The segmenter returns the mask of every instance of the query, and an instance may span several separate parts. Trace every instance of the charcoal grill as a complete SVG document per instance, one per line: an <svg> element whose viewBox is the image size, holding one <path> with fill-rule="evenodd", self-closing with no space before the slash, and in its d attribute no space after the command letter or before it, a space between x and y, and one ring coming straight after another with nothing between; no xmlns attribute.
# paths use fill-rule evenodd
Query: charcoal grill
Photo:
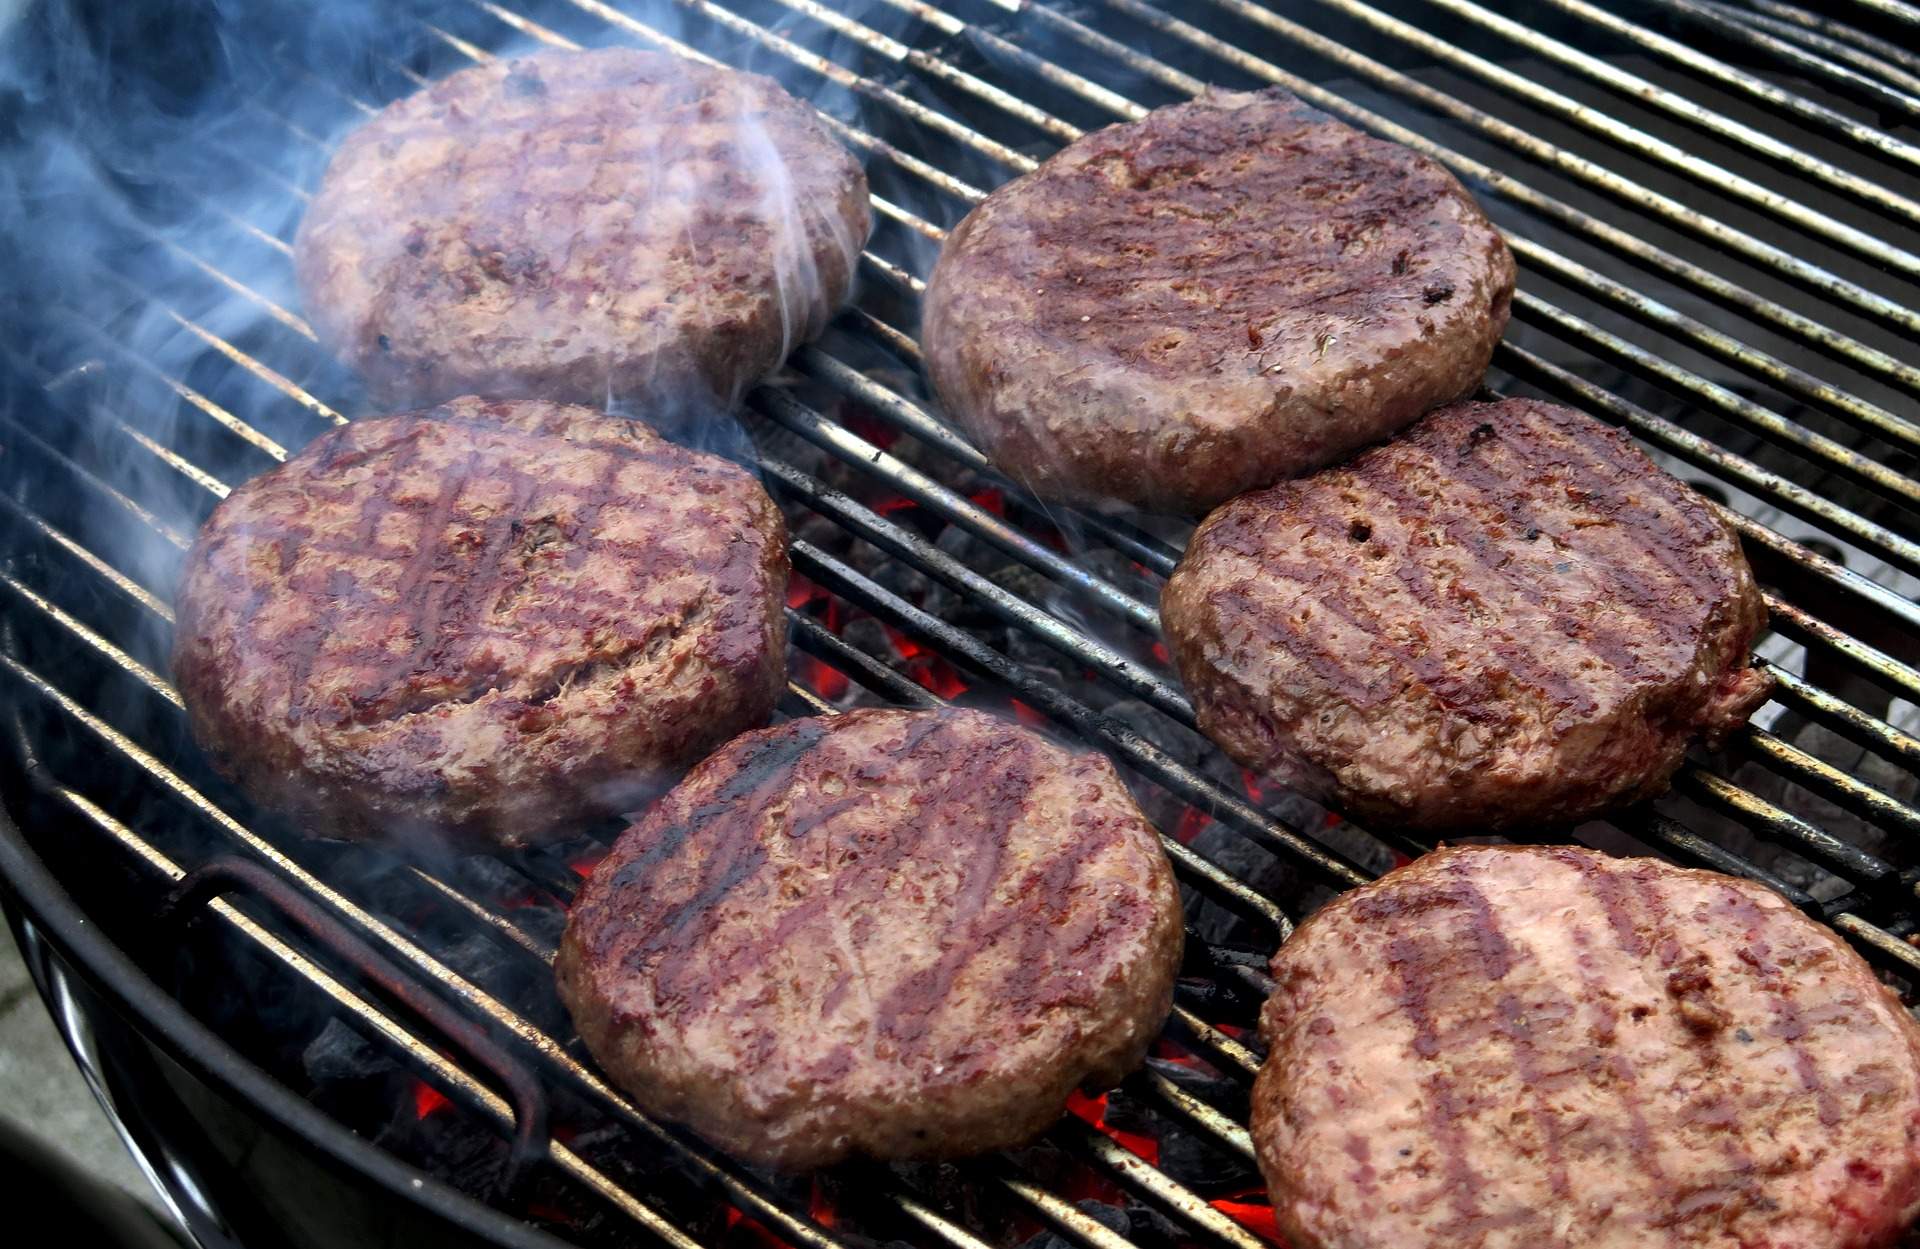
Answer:
<svg viewBox="0 0 1920 1249"><path fill-rule="evenodd" d="M1051 1236L1079 1249L1173 1246L1257 1249L1275 1238L1243 1125L1266 955L1312 907L1426 846L1369 834L1229 766L1199 738L1158 639L1155 600L1189 527L1039 505L948 426L920 380L916 305L943 234L984 192L1081 133L1204 88L1275 86L1453 167L1507 231L1522 269L1514 322L1488 386L1561 399L1622 427L1709 496L1739 530L1766 586L1773 625L1758 657L1780 680L1776 698L1725 753L1688 762L1671 796L1573 836L1763 880L1839 932L1899 985L1914 983L1920 823L1920 526L1920 367L1908 361L1920 322L1920 9L1899 0L1845 0L1816 12L1787 2L1222 0L1176 6L1133 0L870 0L855 6L800 0L403 0L317 15L270 6L168 35L166 68L140 73L155 31L103 61L74 52L95 28L56 9L39 122L14 113L12 161L36 160L9 221L34 247L11 291L0 355L0 583L6 827L0 859L10 917L76 1055L172 1207L203 1244L346 1243L459 1235L498 1244L617 1243L851 1249L887 1241L992 1249ZM409 864L375 850L306 841L219 782L189 745L165 670L171 579L194 528L219 496L366 405L349 378L321 356L291 294L288 239L331 141L382 104L462 66L529 48L634 44L772 73L817 106L870 170L877 221L856 305L747 402L745 454L787 509L793 535L791 716L875 703L985 705L1111 752L1160 825L1189 897L1189 950L1174 1015L1147 1068L1107 1098L1084 1098L1034 1147L952 1166L848 1167L795 1180L746 1169L641 1112L597 1075L564 1022L545 975L567 899L615 829L513 857Z"/></svg>

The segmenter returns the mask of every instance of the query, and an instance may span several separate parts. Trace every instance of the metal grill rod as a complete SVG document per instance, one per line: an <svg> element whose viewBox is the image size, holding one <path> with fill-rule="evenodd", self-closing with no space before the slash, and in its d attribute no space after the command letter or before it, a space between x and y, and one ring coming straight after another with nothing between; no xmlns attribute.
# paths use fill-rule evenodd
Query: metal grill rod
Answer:
<svg viewBox="0 0 1920 1249"><path fill-rule="evenodd" d="M1824 34L1911 70L1920 72L1920 56L1896 44L1830 17L1825 17L1780 0L1748 0L1752 8L1787 23Z"/></svg>
<svg viewBox="0 0 1920 1249"><path fill-rule="evenodd" d="M1464 18L1562 66L1571 69L1637 103L1648 105L1862 200L1896 213L1890 200L1900 198L1873 183L1759 130L1690 100L1566 43L1497 13L1471 0L1427 0L1427 4L1458 17ZM1920 169L1920 149L1878 131L1879 141L1872 146L1882 154Z"/></svg>
<svg viewBox="0 0 1920 1249"><path fill-rule="evenodd" d="M1735 43L1757 50L1817 81L1823 81L1833 90L1871 105L1887 113L1911 118L1920 116L1920 97L1898 90L1853 69L1807 51L1793 43L1726 16L1718 8L1692 0L1648 0L1698 28L1708 29Z"/></svg>
<svg viewBox="0 0 1920 1249"><path fill-rule="evenodd" d="M1836 134L1858 147L1920 168L1920 150L1876 127L1861 122L1825 104L1785 88L1761 76L1701 52L1689 44L1599 8L1588 0L1543 0L1550 5L1733 92L1738 93L1808 125Z"/></svg>
<svg viewBox="0 0 1920 1249"><path fill-rule="evenodd" d="M1909 276L1920 276L1920 257L1797 201L1491 61L1360 0L1314 0L1444 64L1452 66L1544 112L1609 141L1646 160L1683 173L1698 184L1747 203L1792 226ZM1732 138L1790 166L1805 176L1831 184L1904 223L1920 218L1920 203L1700 108L1688 119L1710 124L1717 119ZM1663 93L1641 79L1634 98L1657 106ZM1527 46L1540 51L1553 42L1537 35ZM1631 75L1621 74L1621 90L1633 91ZM1557 45L1568 60L1578 55L1564 45ZM1595 58L1588 58L1593 67L1605 67Z"/></svg>
<svg viewBox="0 0 1920 1249"><path fill-rule="evenodd" d="M1798 23L1755 11L1724 4L1715 4L1707 6L1713 11L1756 30L1776 35L1826 57L1878 77L1882 84L1894 87L1910 95L1920 90L1920 77L1903 69L1891 58L1871 53L1847 40L1832 36L1810 24L1819 22L1810 13L1803 16L1810 21ZM1908 55L1895 48L1891 50L1902 56Z"/></svg>

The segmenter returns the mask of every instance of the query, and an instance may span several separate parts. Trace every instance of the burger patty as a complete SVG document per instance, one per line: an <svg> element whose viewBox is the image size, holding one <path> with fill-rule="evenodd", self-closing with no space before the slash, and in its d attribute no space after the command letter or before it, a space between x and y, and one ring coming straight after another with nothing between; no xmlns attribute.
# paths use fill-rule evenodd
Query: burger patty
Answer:
<svg viewBox="0 0 1920 1249"><path fill-rule="evenodd" d="M929 372L944 402L1003 469L1043 495L1191 512L1325 464L1477 386L1508 318L1515 266L1502 239L1451 173L1403 146L1368 137L1276 90L1253 94L1216 93L1087 135L980 203L950 235L929 285L923 325Z"/></svg>
<svg viewBox="0 0 1920 1249"><path fill-rule="evenodd" d="M1772 679L1747 664L1766 609L1734 534L1697 495L1654 465L1622 435L1571 409L1529 400L1452 404L1348 464L1233 500L1204 521L1164 591L1161 614L1171 650L1205 733L1237 760L1377 826L1467 832L1568 824L1663 791L1694 737L1716 744L1766 698Z"/></svg>
<svg viewBox="0 0 1920 1249"><path fill-rule="evenodd" d="M642 793L742 729L764 722L784 685L785 527L777 508L750 474L718 458L673 446L639 423L561 404L460 399L437 409L357 422L319 439L282 466L239 487L213 511L190 554L180 591L173 668L196 737L221 768L261 803L284 811L316 833L353 838L440 835L468 845L530 843L626 808Z"/></svg>
<svg viewBox="0 0 1920 1249"><path fill-rule="evenodd" d="M651 1111L683 1123L751 1162L798 1170L860 1154L883 1159L950 1157L1021 1143L1056 1119L1076 1085L1111 1085L1137 1065L1170 1009L1184 926L1177 891L1157 837L1104 756L1072 753L1031 732L975 711L864 710L746 733L709 758L622 837L574 902L556 966L559 990L586 1045L609 1075Z"/></svg>
<svg viewBox="0 0 1920 1249"><path fill-rule="evenodd" d="M362 373L389 403L429 403L468 393L606 404L611 396L653 416L730 404L844 302L871 222L864 173L811 111L769 79L656 54L610 49L504 60L465 70L390 106L340 144L298 234L295 263L306 305L323 341Z"/></svg>
<svg viewBox="0 0 1920 1249"><path fill-rule="evenodd" d="M1653 1245L1716 1249L1861 1249L1889 1244L1920 1212L1920 1029L1854 951L1768 889L1747 881L1571 847L1468 847L1440 850L1334 902L1294 933L1271 963L1277 986L1261 1018L1270 1054L1254 1088L1252 1134L1281 1226L1294 1249L1633 1249Z"/></svg>

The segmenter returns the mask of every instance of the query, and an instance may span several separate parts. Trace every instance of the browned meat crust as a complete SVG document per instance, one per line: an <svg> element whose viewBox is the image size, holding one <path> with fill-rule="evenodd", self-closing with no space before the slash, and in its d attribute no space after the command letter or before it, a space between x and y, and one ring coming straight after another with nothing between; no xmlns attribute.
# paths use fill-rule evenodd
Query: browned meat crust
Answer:
<svg viewBox="0 0 1920 1249"><path fill-rule="evenodd" d="M1566 824L1663 791L1694 737L1717 742L1766 698L1772 680L1747 664L1766 609L1734 535L1695 494L1655 466L1622 435L1568 408L1526 400L1451 405L1348 464L1234 500L1205 520L1168 584L1161 607L1168 641L1205 733L1237 759L1377 825L1464 832Z"/></svg>
<svg viewBox="0 0 1920 1249"><path fill-rule="evenodd" d="M307 308L324 342L360 371L389 404L428 403L467 393L632 405L652 415L732 402L844 302L871 222L864 173L812 112L769 79L657 54L613 49L501 61L463 71L389 107L346 139L333 158L297 239L297 269Z"/></svg>
<svg viewBox="0 0 1920 1249"><path fill-rule="evenodd" d="M1505 244L1467 193L1446 170L1402 146L1370 138L1274 90L1256 94L1216 93L1087 135L979 204L950 236L931 281L923 320L929 371L944 401L1002 467L1041 494L1191 512L1326 463L1473 389L1507 321L1515 268Z"/></svg>
<svg viewBox="0 0 1920 1249"><path fill-rule="evenodd" d="M740 730L764 722L784 684L785 527L777 509L751 475L720 459L673 446L639 423L564 405L462 399L429 411L357 422L318 440L279 468L243 485L214 510L191 552L181 587L173 667L196 737L221 768L264 804L284 811L316 833L354 838L441 835L469 844L519 845L576 828L581 821L626 809L637 796Z"/></svg>
<svg viewBox="0 0 1920 1249"><path fill-rule="evenodd" d="M1747 881L1568 847L1466 847L1439 851L1331 904L1293 934L1272 961L1277 987L1262 1019L1270 1054L1255 1087L1252 1132L1282 1228L1295 1249L1643 1249L1863 1249L1890 1244L1920 1211L1920 1030L1854 951L1766 888Z"/></svg>
<svg viewBox="0 0 1920 1249"><path fill-rule="evenodd" d="M622 838L576 899L556 966L561 995L587 1045L612 1078L652 1111L686 1123L739 1157L792 1170L850 1157L947 1158L1024 1142L1057 1118L1074 1086L1112 1084L1137 1065L1168 1012L1183 938L1178 893L1157 837L1104 757L1071 752L980 712L865 710L747 733L708 759Z"/></svg>

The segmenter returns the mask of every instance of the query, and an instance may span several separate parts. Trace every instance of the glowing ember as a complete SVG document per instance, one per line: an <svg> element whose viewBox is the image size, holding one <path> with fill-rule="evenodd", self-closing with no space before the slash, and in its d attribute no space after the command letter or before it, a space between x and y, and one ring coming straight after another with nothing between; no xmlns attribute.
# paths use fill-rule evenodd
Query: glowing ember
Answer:
<svg viewBox="0 0 1920 1249"><path fill-rule="evenodd" d="M416 1119L422 1120L450 1106L450 1101L445 1095L423 1081L416 1080L413 1089L413 1100Z"/></svg>
<svg viewBox="0 0 1920 1249"><path fill-rule="evenodd" d="M583 879L588 878L607 853L607 848L596 846L583 851L567 864L570 870Z"/></svg>
<svg viewBox="0 0 1920 1249"><path fill-rule="evenodd" d="M800 609L818 600L826 599L828 595L826 590L796 571L790 575L787 597L787 606Z"/></svg>
<svg viewBox="0 0 1920 1249"><path fill-rule="evenodd" d="M909 671L916 682L947 700L957 699L968 690L967 684L946 661L935 656L914 665Z"/></svg>
<svg viewBox="0 0 1920 1249"><path fill-rule="evenodd" d="M869 443L884 450L891 447L900 435L897 430L873 417L869 413L856 409L846 413L843 419L848 428Z"/></svg>
<svg viewBox="0 0 1920 1249"><path fill-rule="evenodd" d="M1091 1097L1077 1090L1069 1097L1068 1111L1093 1126L1127 1150L1150 1164L1157 1165L1160 1155L1160 1143L1151 1137L1116 1128L1106 1123L1107 1095Z"/></svg>
<svg viewBox="0 0 1920 1249"><path fill-rule="evenodd" d="M894 495L883 498L872 504L872 509L876 512L884 515L916 507L915 501L904 496Z"/></svg>
<svg viewBox="0 0 1920 1249"><path fill-rule="evenodd" d="M899 629L883 623L885 635L896 654L904 660L910 660L924 653L926 648Z"/></svg>
<svg viewBox="0 0 1920 1249"><path fill-rule="evenodd" d="M1179 823L1174 833L1175 839L1184 845L1190 845L1210 822L1210 816L1196 808L1186 807L1182 811Z"/></svg>
<svg viewBox="0 0 1920 1249"><path fill-rule="evenodd" d="M791 1249L786 1242L757 1221L743 1214L737 1209L729 1207L726 1212L726 1225L730 1239L738 1243L755 1245L760 1249Z"/></svg>
<svg viewBox="0 0 1920 1249"><path fill-rule="evenodd" d="M1271 1243L1282 1245L1287 1243L1278 1228L1274 1213L1265 1193L1257 1188L1243 1193L1212 1201L1210 1205L1252 1232Z"/></svg>
<svg viewBox="0 0 1920 1249"><path fill-rule="evenodd" d="M801 654L798 658L803 683L823 698L831 702L843 696L849 688L849 679L841 672L815 657Z"/></svg>
<svg viewBox="0 0 1920 1249"><path fill-rule="evenodd" d="M1250 800L1256 803L1264 802L1264 790L1257 776L1252 770L1243 768L1241 774L1244 789Z"/></svg>
<svg viewBox="0 0 1920 1249"><path fill-rule="evenodd" d="M1042 713L1017 698L1009 700L1016 716L1021 723L1030 727L1041 727L1047 723L1047 717Z"/></svg>
<svg viewBox="0 0 1920 1249"><path fill-rule="evenodd" d="M812 1181L809 1202L809 1213L814 1222L822 1227L830 1229L835 1226L837 1219L837 1212L832 1199L816 1176Z"/></svg>
<svg viewBox="0 0 1920 1249"><path fill-rule="evenodd" d="M1151 652L1155 659L1164 664L1171 664L1170 653L1164 642L1156 641L1151 644Z"/></svg>
<svg viewBox="0 0 1920 1249"><path fill-rule="evenodd" d="M979 506L997 516L1005 517L1005 500L1003 492L998 487L988 487L969 496L970 500Z"/></svg>

